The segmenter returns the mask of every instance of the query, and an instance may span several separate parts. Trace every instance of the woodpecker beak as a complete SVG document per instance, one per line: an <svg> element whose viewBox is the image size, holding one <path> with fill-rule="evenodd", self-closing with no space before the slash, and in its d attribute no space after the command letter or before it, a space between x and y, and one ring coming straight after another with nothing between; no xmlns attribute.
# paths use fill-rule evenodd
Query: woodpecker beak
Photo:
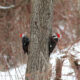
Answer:
<svg viewBox="0 0 80 80"><path fill-rule="evenodd" d="M58 38L60 38L60 34L58 33L56 33Z"/></svg>

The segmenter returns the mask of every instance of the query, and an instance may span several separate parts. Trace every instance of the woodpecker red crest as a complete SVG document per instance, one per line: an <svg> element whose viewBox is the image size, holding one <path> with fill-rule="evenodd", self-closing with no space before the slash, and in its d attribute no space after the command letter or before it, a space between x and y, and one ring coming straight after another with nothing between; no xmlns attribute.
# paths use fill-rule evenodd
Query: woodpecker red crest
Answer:
<svg viewBox="0 0 80 80"><path fill-rule="evenodd" d="M49 57L50 55L55 48L58 42L59 37L60 39L60 34L59 33L55 33L57 34L52 36L49 38L49 44L48 42L49 46L48 44L49 50ZM30 42L28 35L27 37L25 33L21 33L20 36L22 39L22 45L24 53L26 53L26 51L28 55L28 47Z"/></svg>
<svg viewBox="0 0 80 80"><path fill-rule="evenodd" d="M21 32L20 37L22 37L22 33Z"/></svg>
<svg viewBox="0 0 80 80"><path fill-rule="evenodd" d="M20 35L21 38L25 36L24 32L23 34L22 32Z"/></svg>
<svg viewBox="0 0 80 80"><path fill-rule="evenodd" d="M56 33L58 38L60 38L60 34L58 33Z"/></svg>
<svg viewBox="0 0 80 80"><path fill-rule="evenodd" d="M28 48L30 40L29 39L26 35L25 33L22 33L19 35L22 39L22 47L25 54L27 52L28 55Z"/></svg>

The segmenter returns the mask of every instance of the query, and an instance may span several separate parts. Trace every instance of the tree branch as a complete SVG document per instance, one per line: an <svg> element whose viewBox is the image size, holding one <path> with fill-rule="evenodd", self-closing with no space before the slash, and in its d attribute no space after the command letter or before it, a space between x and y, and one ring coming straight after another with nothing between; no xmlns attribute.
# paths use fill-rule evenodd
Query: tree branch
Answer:
<svg viewBox="0 0 80 80"><path fill-rule="evenodd" d="M57 58L56 63L56 76L54 80L61 80L61 74L62 70L63 62L62 60Z"/></svg>
<svg viewBox="0 0 80 80"><path fill-rule="evenodd" d="M71 66L74 70L77 80L80 80L80 73L78 69L77 68L77 67L74 62L75 61L72 55L70 55L69 58L69 60L71 64Z"/></svg>
<svg viewBox="0 0 80 80"><path fill-rule="evenodd" d="M4 10L15 9L21 6L25 5L31 1L29 0L22 0L19 4L15 5L11 4L13 5L5 6L1 6L0 4L0 10Z"/></svg>

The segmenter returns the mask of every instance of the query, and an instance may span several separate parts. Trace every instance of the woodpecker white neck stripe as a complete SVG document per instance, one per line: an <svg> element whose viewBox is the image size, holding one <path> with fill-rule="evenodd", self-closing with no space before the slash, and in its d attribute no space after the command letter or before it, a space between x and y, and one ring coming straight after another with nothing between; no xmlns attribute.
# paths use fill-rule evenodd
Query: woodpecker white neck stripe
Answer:
<svg viewBox="0 0 80 80"><path fill-rule="evenodd" d="M56 36L54 36L54 38L59 38Z"/></svg>
<svg viewBox="0 0 80 80"><path fill-rule="evenodd" d="M22 37L25 37L25 34L22 34Z"/></svg>
<svg viewBox="0 0 80 80"><path fill-rule="evenodd" d="M59 38L57 36L53 36L53 38Z"/></svg>

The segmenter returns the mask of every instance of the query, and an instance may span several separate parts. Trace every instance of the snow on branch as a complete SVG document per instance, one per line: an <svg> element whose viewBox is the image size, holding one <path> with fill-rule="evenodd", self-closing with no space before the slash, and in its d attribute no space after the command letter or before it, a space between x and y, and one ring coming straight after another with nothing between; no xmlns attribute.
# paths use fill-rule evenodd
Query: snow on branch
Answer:
<svg viewBox="0 0 80 80"><path fill-rule="evenodd" d="M1 6L0 4L0 9L5 9L3 10L8 9L15 7L14 5L6 6Z"/></svg>
<svg viewBox="0 0 80 80"><path fill-rule="evenodd" d="M15 9L28 3L29 3L30 0L22 0L19 4L15 5L5 6L1 6L0 4L0 9L6 10L9 9Z"/></svg>

